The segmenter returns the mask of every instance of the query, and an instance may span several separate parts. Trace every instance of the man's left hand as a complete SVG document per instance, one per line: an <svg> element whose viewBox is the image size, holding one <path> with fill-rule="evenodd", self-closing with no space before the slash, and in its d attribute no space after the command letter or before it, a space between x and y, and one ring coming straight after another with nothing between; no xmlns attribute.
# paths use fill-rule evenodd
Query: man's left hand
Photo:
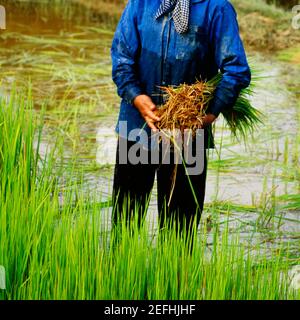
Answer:
<svg viewBox="0 0 300 320"><path fill-rule="evenodd" d="M204 128L213 123L217 117L215 115L211 114L207 114L203 119L203 123L202 128Z"/></svg>

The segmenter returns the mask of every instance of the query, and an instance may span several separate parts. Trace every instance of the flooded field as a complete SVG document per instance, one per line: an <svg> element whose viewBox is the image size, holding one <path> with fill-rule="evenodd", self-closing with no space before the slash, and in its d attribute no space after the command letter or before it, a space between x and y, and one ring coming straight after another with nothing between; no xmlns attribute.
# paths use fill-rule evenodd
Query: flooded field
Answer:
<svg viewBox="0 0 300 320"><path fill-rule="evenodd" d="M208 151L209 161L205 206L198 232L196 248L191 256L185 251L184 242L167 233L165 243L158 242L160 234L157 227L156 186L153 190L148 212L146 227L137 235L127 237L125 233L119 247L110 246L115 235L111 231L111 194L117 136L114 132L120 101L111 78L110 47L113 35L113 22L118 14L109 9L123 4L123 0L103 1L103 15L100 2L75 0L79 7L73 8L71 1L57 0L51 7L48 2L38 8L31 0L17 5L6 0L7 28L0 31L0 179L0 267L6 268L6 291L0 290L0 299L181 299L300 299L299 293L300 237L300 66L288 48L275 54L248 51L249 60L256 73L252 102L264 115L264 123L245 142L233 140L220 115L215 126L216 149ZM278 11L257 0L255 8L263 7L260 14L270 9L274 16ZM253 6L248 8L242 0L237 9L251 12ZM29 110L32 98L34 115ZM42 127L36 119L42 119Z"/></svg>
<svg viewBox="0 0 300 320"><path fill-rule="evenodd" d="M34 15L30 16L32 23L28 24L28 17L12 7L14 19L9 21L7 30L1 32L0 37L2 45L0 50L1 88L2 95L8 93L12 86L25 91L31 88L37 114L44 106L46 121L42 139L41 154L51 148L53 132L60 131L64 139L65 163L76 157L79 171L84 173L83 190L98 190L99 200L109 203L110 199L116 138L114 128L118 112L119 99L111 79L110 48L113 31L105 28L94 22L89 22L77 24L63 19ZM245 238L258 238L266 233L272 243L282 237L293 240L296 246L300 244L300 210L299 197L293 210L287 208L288 195L298 195L300 191L300 169L299 165L300 135L299 102L295 93L289 90L288 83L291 77L299 75L296 70L299 66L282 63L269 56L251 54L250 61L259 71L261 79L257 81L253 104L265 114L265 125L260 127L248 141L247 145L232 140L228 130L224 128L222 118L218 119L216 126L216 150L209 151L209 168L204 217L213 225L217 215L221 213L221 219L230 219L234 231L245 233ZM155 223L157 218L155 194L155 189L147 218ZM103 209L103 218L109 220L110 208Z"/></svg>

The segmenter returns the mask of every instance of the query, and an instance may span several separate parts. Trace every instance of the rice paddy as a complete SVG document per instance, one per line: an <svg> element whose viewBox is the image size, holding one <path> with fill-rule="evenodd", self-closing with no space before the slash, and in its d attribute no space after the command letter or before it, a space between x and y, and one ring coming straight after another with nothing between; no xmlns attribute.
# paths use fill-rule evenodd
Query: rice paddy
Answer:
<svg viewBox="0 0 300 320"><path fill-rule="evenodd" d="M43 10L43 16L36 15L26 6L34 26L28 25L28 16L17 6L12 6L11 11L18 19L9 21L8 29L0 32L0 65L1 69L0 84L0 265L5 268L5 290L0 288L0 299L300 299L300 292L297 288L297 267L300 263L300 165L299 161L300 139L300 108L295 84L299 83L298 66L260 55L252 56L264 77L257 85L250 102L265 115L264 124L254 131L245 144L233 139L221 116L214 127L217 148L209 153L209 166L205 208L192 254L188 253L187 242L175 236L174 230L158 233L155 194L154 188L146 220L141 230L130 236L123 228L121 242L115 246L113 241L116 236L110 229L111 199L111 185L114 159L108 159L105 165L97 163L97 132L106 132L111 144L114 140L113 128L117 116L119 100L111 80L109 50L113 31L101 22L85 19L77 23L71 23L48 10Z"/></svg>

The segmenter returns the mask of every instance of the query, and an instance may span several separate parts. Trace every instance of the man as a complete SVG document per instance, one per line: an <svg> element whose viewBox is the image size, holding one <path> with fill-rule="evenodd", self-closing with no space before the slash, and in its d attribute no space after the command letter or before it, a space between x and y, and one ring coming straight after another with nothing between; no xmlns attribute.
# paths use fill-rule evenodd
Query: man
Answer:
<svg viewBox="0 0 300 320"><path fill-rule="evenodd" d="M198 225L204 202L207 162L205 153L203 173L195 175L186 175L184 166L180 163L177 168L175 187L172 188L174 164L122 164L119 160L121 144L126 145L125 152L136 143L129 133L135 129L145 129L150 137L150 130L156 131L155 122L159 120L155 113L156 108L164 102L159 86L176 86L183 83L192 84L198 79L210 79L220 71L223 76L209 105L203 124L206 149L214 147L211 126L222 110L233 106L241 89L249 85L251 76L239 31L235 10L228 0L129 0L115 33L111 51L113 67L112 75L122 101L116 130L119 135L119 140L115 170L113 193L114 209L113 222L117 224L120 213L137 213L140 221L144 216L156 173L157 175L158 203L160 227L164 227L168 218L172 217L178 220L180 229L189 232L193 221Z"/></svg>

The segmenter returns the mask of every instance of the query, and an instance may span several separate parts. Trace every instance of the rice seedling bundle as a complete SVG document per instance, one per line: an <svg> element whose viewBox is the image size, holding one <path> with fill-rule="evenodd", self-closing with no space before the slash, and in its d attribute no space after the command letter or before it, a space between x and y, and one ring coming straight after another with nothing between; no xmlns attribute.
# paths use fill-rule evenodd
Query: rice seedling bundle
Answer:
<svg viewBox="0 0 300 320"><path fill-rule="evenodd" d="M197 81L196 83L191 85L183 84L177 87L160 87L167 94L167 102L156 111L161 120L156 124L158 128L163 131L166 130L171 130L179 129L183 132L184 129L191 129L194 133L203 126L203 118L206 113L207 106L212 97L215 87L209 83L202 81Z"/></svg>
<svg viewBox="0 0 300 320"><path fill-rule="evenodd" d="M194 84L189 85L185 84L175 87L170 86L161 88L165 95L166 103L157 109L157 115L162 119L155 124L162 132L171 131L175 129L179 129L183 132L184 129L191 129L194 137L197 129L203 128L203 120L210 102L213 98L214 92L223 75L219 74L215 77L208 81L197 80ZM262 113L251 105L249 97L252 92L251 87L241 91L234 105L230 108L222 111L225 120L234 137L239 138L241 137L245 139L249 133L252 133L259 123L262 123Z"/></svg>

